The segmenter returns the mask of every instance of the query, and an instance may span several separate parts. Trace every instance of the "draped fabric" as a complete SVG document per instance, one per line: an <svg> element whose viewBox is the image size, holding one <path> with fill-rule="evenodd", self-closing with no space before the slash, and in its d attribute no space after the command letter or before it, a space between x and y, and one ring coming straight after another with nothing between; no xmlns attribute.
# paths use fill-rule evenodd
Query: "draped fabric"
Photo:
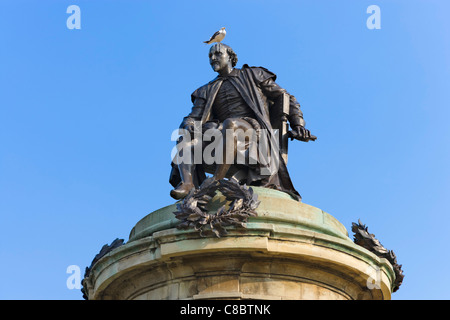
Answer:
<svg viewBox="0 0 450 320"><path fill-rule="evenodd" d="M253 111L260 126L266 137L268 144L268 153L276 151L276 157L270 158L270 161L277 161L275 165L277 170L272 170L269 175L263 174L258 170L248 169L247 184L277 189L289 193L291 196L300 201L301 197L294 187L291 180L285 163L279 151L278 140L273 132L270 120L269 100L273 100L287 91L275 84L276 75L264 68L260 67L251 67L245 65L240 69L235 69L227 78L240 94L247 105ZM191 99L193 103L192 111L183 121L180 127L184 127L187 124L191 124L195 121L201 121L202 124L212 120L212 107L218 92L223 82L224 78L218 75L215 79L193 92ZM298 103L292 95L291 100L289 119L291 125L305 124ZM169 181L175 188L181 181L179 172L177 166L172 161L172 170ZM194 180L198 186L206 177L204 169L201 165L196 165Z"/></svg>

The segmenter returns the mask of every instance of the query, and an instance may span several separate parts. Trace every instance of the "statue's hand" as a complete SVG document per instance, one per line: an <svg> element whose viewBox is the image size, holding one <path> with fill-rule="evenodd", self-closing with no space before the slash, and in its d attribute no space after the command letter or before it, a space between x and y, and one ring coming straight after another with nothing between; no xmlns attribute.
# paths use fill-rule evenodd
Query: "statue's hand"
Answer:
<svg viewBox="0 0 450 320"><path fill-rule="evenodd" d="M295 126L292 130L288 132L288 135L291 140L296 139L298 140L307 142L311 140L314 141L318 138L317 137L313 135L311 135L310 131L305 128L301 126Z"/></svg>
<svg viewBox="0 0 450 320"><path fill-rule="evenodd" d="M180 129L188 131L188 132L191 136L194 132L194 124L190 123L183 123L180 127Z"/></svg>
<svg viewBox="0 0 450 320"><path fill-rule="evenodd" d="M186 130L190 133L193 134L194 132L194 125L190 124L188 125L187 125L183 128Z"/></svg>

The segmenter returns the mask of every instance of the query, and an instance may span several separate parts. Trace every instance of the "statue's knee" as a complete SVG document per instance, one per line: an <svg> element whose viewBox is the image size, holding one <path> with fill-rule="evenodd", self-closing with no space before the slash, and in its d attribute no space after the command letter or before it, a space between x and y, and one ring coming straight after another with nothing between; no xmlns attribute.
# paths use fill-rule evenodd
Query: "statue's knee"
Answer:
<svg viewBox="0 0 450 320"><path fill-rule="evenodd" d="M193 148L197 145L201 143L201 140L193 138L179 137L177 140L176 145L178 149L189 149Z"/></svg>
<svg viewBox="0 0 450 320"><path fill-rule="evenodd" d="M239 127L238 121L235 119L226 119L223 123L223 129L235 129Z"/></svg>

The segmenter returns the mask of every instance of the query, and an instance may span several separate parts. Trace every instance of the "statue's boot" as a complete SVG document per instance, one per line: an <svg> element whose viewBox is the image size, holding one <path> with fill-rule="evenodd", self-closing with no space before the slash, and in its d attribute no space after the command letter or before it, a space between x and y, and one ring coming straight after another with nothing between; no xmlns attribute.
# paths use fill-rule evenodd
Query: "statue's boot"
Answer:
<svg viewBox="0 0 450 320"><path fill-rule="evenodd" d="M171 197L177 200L179 200L185 198L194 187L195 187L194 184L190 183L182 183L170 192Z"/></svg>
<svg viewBox="0 0 450 320"><path fill-rule="evenodd" d="M192 177L193 171L193 165L191 164L180 163L178 166L182 182L181 184L180 184L174 189L170 192L171 197L177 200L185 198L193 188L195 188Z"/></svg>

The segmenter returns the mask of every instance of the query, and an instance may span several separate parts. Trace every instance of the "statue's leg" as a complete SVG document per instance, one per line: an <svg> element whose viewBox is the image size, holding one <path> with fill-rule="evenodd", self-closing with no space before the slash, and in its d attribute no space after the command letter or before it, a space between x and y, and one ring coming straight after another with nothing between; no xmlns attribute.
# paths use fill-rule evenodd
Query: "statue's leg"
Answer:
<svg viewBox="0 0 450 320"><path fill-rule="evenodd" d="M193 161L194 149L196 143L199 143L193 139L189 142L184 144L182 149L183 155L181 158L178 154L177 157L177 163L180 175L182 182L174 189L170 193L171 197L178 200L183 198L187 196L192 188L194 188L193 178L195 165Z"/></svg>
<svg viewBox="0 0 450 320"><path fill-rule="evenodd" d="M246 121L240 118L228 118L223 123L222 135L223 141L223 152L222 156L223 158L221 164L217 164L215 173L214 174L214 179L219 180L225 178L226 175L231 166L235 163L237 156L238 147L238 143L245 144L245 142L241 140L241 136L234 134L239 130L243 130L240 132L248 132L248 130L253 130L252 125Z"/></svg>

